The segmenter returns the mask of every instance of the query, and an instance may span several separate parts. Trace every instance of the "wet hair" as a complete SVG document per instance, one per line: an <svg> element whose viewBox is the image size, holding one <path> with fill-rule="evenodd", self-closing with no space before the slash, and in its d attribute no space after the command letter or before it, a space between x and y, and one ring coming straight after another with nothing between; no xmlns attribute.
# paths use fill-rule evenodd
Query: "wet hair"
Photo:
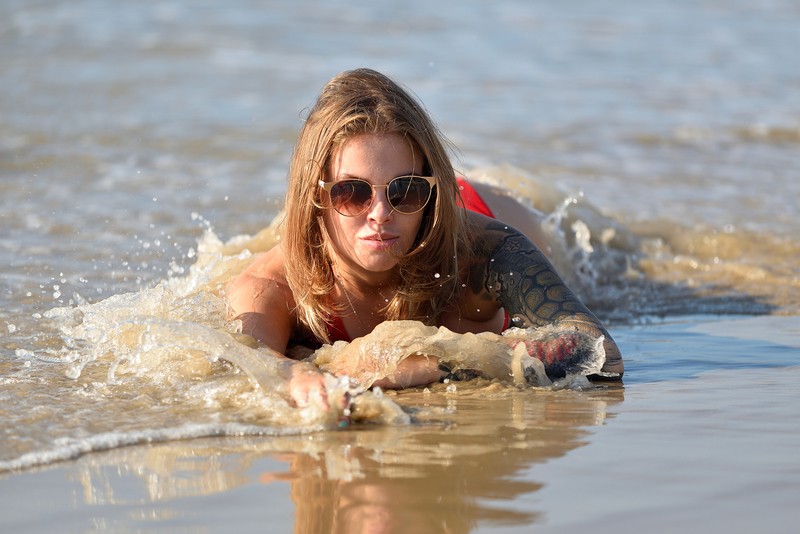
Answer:
<svg viewBox="0 0 800 534"><path fill-rule="evenodd" d="M321 342L330 342L327 326L332 316L344 312L329 299L335 284L334 265L322 215L325 205L317 181L327 179L334 156L350 139L363 134L397 134L411 143L414 154L423 157L423 174L434 176L438 180L432 197L425 209L417 236L410 250L400 258L397 266L400 283L398 290L385 309L387 319L416 319L432 325L441 312L449 308L461 291L459 258L466 246L466 219L460 200L459 188L443 137L421 104L405 90L385 75L370 69L356 69L338 74L325 85L300 132L290 163L282 238L287 281L295 299L297 316Z"/></svg>

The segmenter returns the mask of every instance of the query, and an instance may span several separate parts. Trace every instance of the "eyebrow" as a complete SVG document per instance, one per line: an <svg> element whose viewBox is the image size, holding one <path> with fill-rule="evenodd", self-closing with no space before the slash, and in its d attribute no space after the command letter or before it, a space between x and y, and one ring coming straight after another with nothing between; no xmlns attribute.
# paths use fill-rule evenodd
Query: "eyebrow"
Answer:
<svg viewBox="0 0 800 534"><path fill-rule="evenodd" d="M369 179L360 176L347 173L342 173L333 178L336 180L343 180L354 179L366 181L371 183ZM412 171L410 172L400 173L391 179L407 176L423 176L423 173L417 173Z"/></svg>
<svg viewBox="0 0 800 534"><path fill-rule="evenodd" d="M342 180L353 179L366 180L366 179L360 176L354 175L347 173L342 173L334 177L334 180Z"/></svg>

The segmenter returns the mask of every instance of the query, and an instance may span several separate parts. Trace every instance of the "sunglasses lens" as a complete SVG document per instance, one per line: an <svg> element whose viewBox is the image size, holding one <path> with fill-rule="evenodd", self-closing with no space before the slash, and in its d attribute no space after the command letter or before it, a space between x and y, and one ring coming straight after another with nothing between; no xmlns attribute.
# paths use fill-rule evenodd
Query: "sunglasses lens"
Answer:
<svg viewBox="0 0 800 534"><path fill-rule="evenodd" d="M402 214L413 214L423 209L429 201L432 193L432 187L427 179L415 176L402 176L392 180L386 187L387 199L392 208ZM374 188L370 183L363 180L350 179L337 182L330 186L329 193L332 207L340 214L346 216L356 216L365 212L372 205Z"/></svg>
<svg viewBox="0 0 800 534"><path fill-rule="evenodd" d="M330 190L330 197L333 208L342 215L350 216L354 216L359 214L366 210L370 204L372 199L372 189L369 183L359 180L345 180L336 183Z"/></svg>
<svg viewBox="0 0 800 534"><path fill-rule="evenodd" d="M392 180L389 184L387 192L388 201L393 208L399 212L407 214L415 213L423 209L429 200L431 195L431 186L429 182L422 178L411 176L404 176Z"/></svg>

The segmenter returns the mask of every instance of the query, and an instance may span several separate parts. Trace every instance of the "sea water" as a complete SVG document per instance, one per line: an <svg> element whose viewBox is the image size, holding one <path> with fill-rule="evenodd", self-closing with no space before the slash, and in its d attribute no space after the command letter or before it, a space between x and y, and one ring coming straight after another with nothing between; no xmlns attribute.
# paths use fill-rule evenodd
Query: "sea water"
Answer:
<svg viewBox="0 0 800 534"><path fill-rule="evenodd" d="M608 479L627 457L642 475L619 469L618 504L637 493L641 524L679 509L678 490L744 464L740 487L770 488L757 503L783 520L792 513L783 496L800 486L790 444L799 442L791 414L796 413L800 295L797 203L800 196L800 66L795 54L800 13L793 1L670 2L580 1L557 5L549 2L225 2L8 2L0 6L0 394L0 463L9 524L41 530L36 513L11 499L11 487L30 487L20 500L42 489L36 476L80 481L78 494L54 490L48 501L83 530L89 506L108 503L99 516L112 525L150 525L199 514L200 501L176 504L181 497L225 495L259 477L242 465L264 464L265 480L286 469L310 486L365 478L374 484L408 478L407 494L442 483L412 467L426 457L440 478L452 480L459 465L465 481L493 487L500 509L482 504L483 493L464 516L447 516L459 531L489 529L498 525L565 524L559 491L579 492L594 470ZM275 241L269 225L280 212L288 159L298 130L322 84L341 69L375 67L412 89L456 148L453 164L470 179L495 184L545 214L549 252L560 273L616 336L626 359L625 389L521 389L511 382L449 384L397 394L371 395L370 431L338 430L343 414L294 409L282 396L280 377L266 369L267 389L224 357L254 358L258 352L236 340L236 325L226 320L223 281ZM712 464L696 458L661 495L660 503L642 501L640 491L659 481L656 471L687 459L703 424L733 438L741 457ZM680 429L655 459L635 453L635 444L658 448L642 420L655 414L656 424ZM723 490L707 482L702 497L713 506L697 520L721 520ZM756 436L785 470L754 462ZM142 507L135 519L113 507L127 501ZM117 483L137 496L130 502L108 493ZM618 509L606 502L605 511L583 507L588 521ZM493 465L497 476L479 483L479 464ZM289 468L277 460L289 449L297 454ZM187 442L197 447L196 465L189 465ZM290 489L275 484L278 499L288 500ZM182 487L175 477L183 471L193 483ZM215 484L199 475L209 470L220 477ZM487 463L511 453L510 465ZM514 473L521 481L503 483L502 473ZM312 478L322 460L329 475ZM411 500L407 509L430 510ZM448 503L462 512L465 500Z"/></svg>

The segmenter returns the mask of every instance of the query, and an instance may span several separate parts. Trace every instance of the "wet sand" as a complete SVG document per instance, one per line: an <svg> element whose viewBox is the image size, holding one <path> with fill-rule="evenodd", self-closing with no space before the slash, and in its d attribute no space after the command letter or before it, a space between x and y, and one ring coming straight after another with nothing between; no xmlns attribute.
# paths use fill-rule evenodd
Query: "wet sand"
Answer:
<svg viewBox="0 0 800 534"><path fill-rule="evenodd" d="M614 330L628 360L625 387L606 386L584 391L519 390L481 381L409 391L395 395L395 400L416 416L413 426L354 426L346 430L285 437L207 438L114 449L46 467L0 476L0 526L4 532L86 531L315 532L526 532L530 531L673 532L677 530L741 532L791 532L800 516L795 500L800 491L800 462L796 459L800 437L800 317L694 317ZM716 365L716 358L724 354L726 363Z"/></svg>

